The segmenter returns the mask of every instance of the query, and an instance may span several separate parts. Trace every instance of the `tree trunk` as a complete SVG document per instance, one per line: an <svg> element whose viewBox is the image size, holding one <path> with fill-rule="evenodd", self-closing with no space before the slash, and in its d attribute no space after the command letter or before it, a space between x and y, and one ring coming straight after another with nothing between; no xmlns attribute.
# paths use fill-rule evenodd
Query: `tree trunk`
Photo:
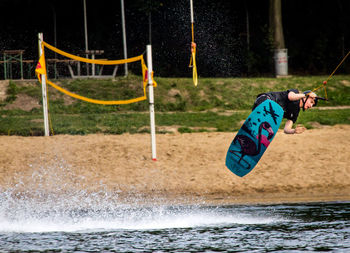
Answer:
<svg viewBox="0 0 350 253"><path fill-rule="evenodd" d="M274 48L277 49L284 49L285 47L284 37L283 33L282 18L281 4L281 0L269 0L270 4L269 8L270 8L269 12L270 30L272 34Z"/></svg>

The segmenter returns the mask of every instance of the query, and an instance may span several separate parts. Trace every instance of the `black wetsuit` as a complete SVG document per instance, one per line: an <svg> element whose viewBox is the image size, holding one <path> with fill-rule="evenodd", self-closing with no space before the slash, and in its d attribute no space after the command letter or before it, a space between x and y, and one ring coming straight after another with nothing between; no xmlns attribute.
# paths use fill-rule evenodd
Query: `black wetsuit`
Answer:
<svg viewBox="0 0 350 253"><path fill-rule="evenodd" d="M269 99L274 101L280 105L283 108L284 112L283 118L285 118L291 120L295 123L298 117L300 111L299 100L295 101L291 101L288 99L288 95L291 91L297 94L299 93L299 91L295 89L288 89L290 90L279 92L275 92L263 93L258 95L256 100L252 109L253 110L260 104L266 100Z"/></svg>

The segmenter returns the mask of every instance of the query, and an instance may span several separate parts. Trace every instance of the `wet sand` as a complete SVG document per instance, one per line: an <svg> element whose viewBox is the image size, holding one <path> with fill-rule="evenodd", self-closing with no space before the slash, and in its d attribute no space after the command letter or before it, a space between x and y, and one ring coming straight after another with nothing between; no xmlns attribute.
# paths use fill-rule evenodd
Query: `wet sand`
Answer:
<svg viewBox="0 0 350 253"><path fill-rule="evenodd" d="M289 135L279 132L255 169L242 179L230 172L225 166L226 153L235 133L157 134L157 161L151 161L150 134L96 135L79 136L61 135L46 137L34 137L0 136L0 187L2 191L11 189L15 192L28 192L42 189L48 193L60 190L69 191L81 189L91 192L105 191L116 195L125 202L137 199L144 202L157 201L173 203L214 204L307 202L314 201L350 201L350 125L338 125L336 126L310 130L298 135Z"/></svg>

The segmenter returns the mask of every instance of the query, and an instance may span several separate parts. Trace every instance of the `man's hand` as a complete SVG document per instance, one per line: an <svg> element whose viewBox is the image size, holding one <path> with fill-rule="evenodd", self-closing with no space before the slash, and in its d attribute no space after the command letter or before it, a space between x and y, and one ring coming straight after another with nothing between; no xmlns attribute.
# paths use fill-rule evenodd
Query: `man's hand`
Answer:
<svg viewBox="0 0 350 253"><path fill-rule="evenodd" d="M316 98L318 96L313 92L311 92L307 94L308 96L312 98Z"/></svg>
<svg viewBox="0 0 350 253"><path fill-rule="evenodd" d="M295 129L292 128L293 124L293 121L291 120L287 120L284 128L284 133L289 134L298 134L303 133L306 129L305 127L301 125L297 125Z"/></svg>
<svg viewBox="0 0 350 253"><path fill-rule="evenodd" d="M304 126L296 126L294 133L296 134L300 134L304 132L306 129Z"/></svg>

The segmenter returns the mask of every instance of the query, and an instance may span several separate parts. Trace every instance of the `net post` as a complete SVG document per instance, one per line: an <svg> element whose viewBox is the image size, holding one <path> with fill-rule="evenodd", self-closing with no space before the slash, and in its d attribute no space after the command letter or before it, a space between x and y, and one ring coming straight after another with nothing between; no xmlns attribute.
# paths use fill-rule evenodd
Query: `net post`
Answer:
<svg viewBox="0 0 350 253"><path fill-rule="evenodd" d="M124 58L127 59L127 50L126 37L125 20L124 2L124 1L125 0L121 0L121 8L122 22L122 26L123 40L123 44ZM125 76L128 76L128 64L126 63L124 64L125 68Z"/></svg>
<svg viewBox="0 0 350 253"><path fill-rule="evenodd" d="M48 112L47 97L46 82L46 78L45 74L41 74L41 78L42 94L43 107L44 121L45 136L49 136L49 129ZM39 33L38 35L39 53L39 60L43 53L41 43L42 45L43 37L43 33Z"/></svg>
<svg viewBox="0 0 350 253"><path fill-rule="evenodd" d="M190 4L191 18L191 22L193 25L194 21L193 8L193 0L190 0Z"/></svg>
<svg viewBox="0 0 350 253"><path fill-rule="evenodd" d="M156 161L156 145L155 126L155 121L154 102L153 85L152 74L153 70L152 61L152 49L151 45L147 45L147 56L148 76L149 98L150 121L151 139L152 156L152 160Z"/></svg>

